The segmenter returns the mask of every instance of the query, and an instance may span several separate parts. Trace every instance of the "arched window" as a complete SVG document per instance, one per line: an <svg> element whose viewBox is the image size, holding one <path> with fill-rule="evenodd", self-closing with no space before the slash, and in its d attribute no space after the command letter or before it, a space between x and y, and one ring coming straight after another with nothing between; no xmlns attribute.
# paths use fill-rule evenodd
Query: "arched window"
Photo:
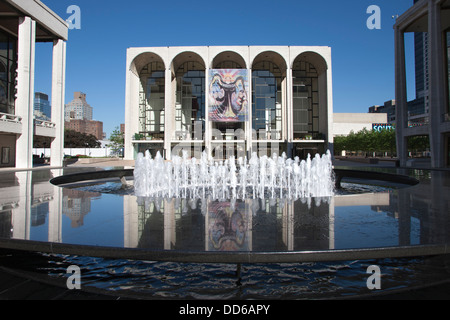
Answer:
<svg viewBox="0 0 450 320"><path fill-rule="evenodd" d="M282 138L282 85L283 77L280 68L274 63L270 61L261 61L254 64L252 68L252 128L257 131L259 140L278 140Z"/></svg>
<svg viewBox="0 0 450 320"><path fill-rule="evenodd" d="M175 117L176 129L177 133L184 135L182 139L202 139L205 128L205 67L198 62L188 61L180 65L176 72L176 81L177 85L176 94Z"/></svg>
<svg viewBox="0 0 450 320"><path fill-rule="evenodd" d="M318 73L315 67L309 62L300 60L294 63L292 72L293 76L293 129L294 139L306 139L316 137L319 133L319 98Z"/></svg>
<svg viewBox="0 0 450 320"><path fill-rule="evenodd" d="M154 140L164 140L164 133L165 113L164 109L165 105L165 70L164 65L160 62L151 62L143 67L140 73L140 77L141 83L139 99L139 133L145 137Z"/></svg>

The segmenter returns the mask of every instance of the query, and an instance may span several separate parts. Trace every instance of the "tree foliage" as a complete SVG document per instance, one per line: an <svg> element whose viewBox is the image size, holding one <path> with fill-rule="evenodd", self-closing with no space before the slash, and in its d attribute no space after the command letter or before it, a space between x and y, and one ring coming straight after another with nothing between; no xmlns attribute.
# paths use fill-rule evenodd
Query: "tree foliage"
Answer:
<svg viewBox="0 0 450 320"><path fill-rule="evenodd" d="M363 130L356 132L351 131L349 135L345 136L336 136L334 142L334 148L337 153L344 151L350 151L367 153L382 152L389 152L392 156L396 151L396 135L394 129L389 129L377 131L364 128Z"/></svg>
<svg viewBox="0 0 450 320"><path fill-rule="evenodd" d="M363 130L356 132L351 131L349 135L345 136L337 136L334 140L334 149L337 155L343 151L352 152L358 152L367 154L378 153L388 153L392 155L396 154L396 134L395 129L387 129L378 131L363 129ZM430 149L430 145L428 136L416 136L408 138L408 151L414 153L420 153Z"/></svg>
<svg viewBox="0 0 450 320"><path fill-rule="evenodd" d="M114 131L111 134L109 139L111 142L109 145L109 146L114 154L121 154L121 152L124 147L124 133L120 131L118 127L116 127Z"/></svg>
<svg viewBox="0 0 450 320"><path fill-rule="evenodd" d="M94 135L81 133L74 130L66 129L64 132L64 147L67 148L98 148L102 145L101 144Z"/></svg>

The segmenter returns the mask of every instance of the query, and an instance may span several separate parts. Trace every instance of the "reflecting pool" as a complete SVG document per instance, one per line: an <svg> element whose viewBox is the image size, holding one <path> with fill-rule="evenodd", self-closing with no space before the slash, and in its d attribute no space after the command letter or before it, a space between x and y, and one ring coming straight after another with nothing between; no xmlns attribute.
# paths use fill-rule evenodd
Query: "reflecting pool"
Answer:
<svg viewBox="0 0 450 320"><path fill-rule="evenodd" d="M421 181L416 186L364 185L344 180L341 188L334 197L291 200L285 199L238 199L230 201L173 198L169 199L136 197L133 192L133 180L128 180L126 186L117 181L59 187L51 184L49 180L75 170L67 168L63 169L0 173L0 246L8 248L15 240L21 245L28 242L42 252L40 244L53 244L54 252L39 253L47 262L33 267L51 275L59 276L69 264L82 265L84 278L92 285L110 290L129 290L133 292L145 292L153 297L224 298L311 297L365 293L366 268L371 264L381 264L383 272L393 276L385 287L392 289L424 283L448 277L447 264L439 260L439 269L435 264L433 273L428 272L430 261L437 258L423 256L446 253L446 244L450 243L450 205L446 195L450 193L449 171L402 171L398 173L416 177ZM243 264L241 281L235 280L236 264ZM82 249L76 253L63 251L73 246ZM118 257L111 256L111 252L116 252ZM91 254L98 248L98 255ZM313 253L325 253L323 257Z"/></svg>

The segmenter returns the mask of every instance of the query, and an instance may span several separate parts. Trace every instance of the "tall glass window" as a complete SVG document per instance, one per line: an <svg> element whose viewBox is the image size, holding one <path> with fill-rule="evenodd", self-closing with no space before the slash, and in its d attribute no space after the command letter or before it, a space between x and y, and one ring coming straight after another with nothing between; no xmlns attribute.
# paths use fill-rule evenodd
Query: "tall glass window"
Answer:
<svg viewBox="0 0 450 320"><path fill-rule="evenodd" d="M15 114L15 83L17 75L16 71L17 67L17 60L16 39L0 30L0 112L4 113Z"/></svg>
<svg viewBox="0 0 450 320"><path fill-rule="evenodd" d="M176 73L177 85L175 112L175 120L176 126L175 139L189 139L201 140L205 129L205 68L199 62L184 62L178 69Z"/></svg>
<svg viewBox="0 0 450 320"><path fill-rule="evenodd" d="M139 109L139 134L144 137L151 140L164 140L164 133L165 113L164 109L165 105L165 69L163 64L159 62L153 62L146 65L142 70L140 74L141 83Z"/></svg>
<svg viewBox="0 0 450 320"><path fill-rule="evenodd" d="M446 118L449 122L450 120L450 30L449 28L446 32L446 37L447 57L447 79L448 99L447 116Z"/></svg>
<svg viewBox="0 0 450 320"><path fill-rule="evenodd" d="M313 65L305 61L296 61L293 66L293 129L294 139L307 139L318 138L319 132L319 109L318 86L318 75L317 71Z"/></svg>
<svg viewBox="0 0 450 320"><path fill-rule="evenodd" d="M282 73L276 64L268 61L262 61L254 64L252 71L252 128L257 131L259 140L277 140L281 139L282 125Z"/></svg>

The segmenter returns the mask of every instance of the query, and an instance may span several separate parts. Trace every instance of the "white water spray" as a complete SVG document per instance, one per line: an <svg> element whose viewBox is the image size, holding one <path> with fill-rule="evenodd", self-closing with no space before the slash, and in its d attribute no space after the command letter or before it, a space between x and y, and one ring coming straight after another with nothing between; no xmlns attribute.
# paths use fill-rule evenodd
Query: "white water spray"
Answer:
<svg viewBox="0 0 450 320"><path fill-rule="evenodd" d="M286 199L317 198L330 197L334 195L334 178L330 151L322 155L317 154L311 159L309 154L307 159L301 161L297 156L294 160L286 158L285 154L279 157L275 154L271 157L264 156L259 157L254 152L250 159L240 157L236 160L232 157L225 161L215 162L204 153L200 159L193 158L189 159L185 150L182 157L174 156L172 161L167 161L163 159L159 151L154 159L147 150L145 156L139 152L135 165L134 174L134 183L135 195L139 197L166 198L190 198L231 199L282 198Z"/></svg>

